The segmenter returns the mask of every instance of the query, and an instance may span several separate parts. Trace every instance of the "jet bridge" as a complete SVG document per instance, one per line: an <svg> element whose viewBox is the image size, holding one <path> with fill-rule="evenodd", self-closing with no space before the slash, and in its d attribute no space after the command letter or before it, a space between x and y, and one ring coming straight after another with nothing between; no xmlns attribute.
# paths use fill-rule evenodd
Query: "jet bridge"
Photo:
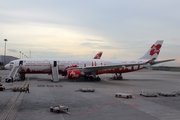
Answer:
<svg viewBox="0 0 180 120"><path fill-rule="evenodd" d="M53 61L52 66L52 74L53 82L59 82L59 75L58 68L57 61Z"/></svg>

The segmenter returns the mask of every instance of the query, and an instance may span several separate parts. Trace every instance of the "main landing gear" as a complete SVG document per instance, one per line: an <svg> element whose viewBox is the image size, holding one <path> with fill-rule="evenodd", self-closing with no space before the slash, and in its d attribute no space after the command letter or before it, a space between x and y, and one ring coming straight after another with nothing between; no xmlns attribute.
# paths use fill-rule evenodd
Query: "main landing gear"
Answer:
<svg viewBox="0 0 180 120"><path fill-rule="evenodd" d="M113 80L122 80L123 79L122 74L122 73L117 74L116 72L112 77Z"/></svg>
<svg viewBox="0 0 180 120"><path fill-rule="evenodd" d="M86 80L90 79L92 81L101 81L101 78L98 76L93 77L95 76L86 76L84 77Z"/></svg>

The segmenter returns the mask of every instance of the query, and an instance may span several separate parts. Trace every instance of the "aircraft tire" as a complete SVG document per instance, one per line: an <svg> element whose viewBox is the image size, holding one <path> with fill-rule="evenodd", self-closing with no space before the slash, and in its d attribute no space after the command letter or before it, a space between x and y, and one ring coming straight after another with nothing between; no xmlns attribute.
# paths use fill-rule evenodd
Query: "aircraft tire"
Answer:
<svg viewBox="0 0 180 120"><path fill-rule="evenodd" d="M101 78L97 77L96 79L97 81L101 81Z"/></svg>

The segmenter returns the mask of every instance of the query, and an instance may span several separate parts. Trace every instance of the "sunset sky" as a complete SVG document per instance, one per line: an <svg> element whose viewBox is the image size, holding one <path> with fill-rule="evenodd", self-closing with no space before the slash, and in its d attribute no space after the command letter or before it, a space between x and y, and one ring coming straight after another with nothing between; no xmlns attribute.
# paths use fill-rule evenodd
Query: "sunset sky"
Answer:
<svg viewBox="0 0 180 120"><path fill-rule="evenodd" d="M87 58L93 58L96 53L100 51L103 51L102 59L136 59L142 56L151 46L157 40L164 40L158 60L161 60L175 58L176 62L163 63L163 65L180 66L180 11L180 0L89 0L15 0L0 0L0 55L4 55L4 48L5 44L4 39L7 39L7 50L6 54L11 56L20 57L20 51L24 53L26 56L30 56L30 50L31 52L31 57L36 58L78 58L82 59Z"/></svg>

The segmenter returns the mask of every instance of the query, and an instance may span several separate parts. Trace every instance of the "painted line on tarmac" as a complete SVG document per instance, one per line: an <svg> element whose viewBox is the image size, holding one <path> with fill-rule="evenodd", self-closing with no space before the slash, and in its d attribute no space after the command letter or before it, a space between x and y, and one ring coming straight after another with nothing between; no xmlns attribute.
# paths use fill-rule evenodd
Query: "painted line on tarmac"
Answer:
<svg viewBox="0 0 180 120"><path fill-rule="evenodd" d="M18 109L19 109L21 103L24 96L24 93L20 92L16 92L12 97L5 107L4 108L0 114L0 117L1 115L4 119L5 120L14 120L16 117L18 113ZM24 87L26 85L29 79L29 78L22 83L24 84L20 86Z"/></svg>
<svg viewBox="0 0 180 120"><path fill-rule="evenodd" d="M117 101L107 104L104 105L90 110L84 112L74 113L70 113L70 115L81 115L91 113L104 108L107 107L117 104L126 100L128 99L123 99L118 101ZM51 113L52 112L49 113L29 113L25 114L27 113L22 114L18 114L18 116L33 116L31 115L36 116L34 115L39 116L43 116L56 115L60 115L55 112ZM64 114L64 115L68 113L61 113L59 114Z"/></svg>

